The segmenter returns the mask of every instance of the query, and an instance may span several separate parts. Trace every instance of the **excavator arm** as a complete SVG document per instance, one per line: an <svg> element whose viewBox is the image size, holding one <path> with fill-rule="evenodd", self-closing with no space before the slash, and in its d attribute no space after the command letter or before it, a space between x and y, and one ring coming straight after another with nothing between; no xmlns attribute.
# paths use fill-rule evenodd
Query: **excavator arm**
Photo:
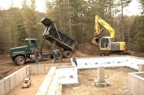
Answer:
<svg viewBox="0 0 144 95"><path fill-rule="evenodd" d="M97 15L95 17L95 27L94 38L92 39L92 43L98 45L99 45L99 38L98 37L103 30L104 28L109 32L110 36L110 38L114 38L115 36L115 30L105 21ZM100 25L104 27L102 29L100 26Z"/></svg>
<svg viewBox="0 0 144 95"><path fill-rule="evenodd" d="M95 30L94 35L95 37L99 36L99 35L102 31L103 29L100 28L100 24L110 33L110 37L113 38L115 37L115 30L105 21L97 15L96 17L95 15L95 28L96 32Z"/></svg>

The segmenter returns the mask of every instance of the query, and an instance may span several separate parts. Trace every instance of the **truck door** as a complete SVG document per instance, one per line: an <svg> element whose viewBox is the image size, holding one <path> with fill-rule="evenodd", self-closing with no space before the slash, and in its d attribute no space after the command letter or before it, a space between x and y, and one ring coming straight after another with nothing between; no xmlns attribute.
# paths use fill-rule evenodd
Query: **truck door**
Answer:
<svg viewBox="0 0 144 95"><path fill-rule="evenodd" d="M31 54L35 51L33 50L38 47L37 40L28 40L27 43L27 53Z"/></svg>

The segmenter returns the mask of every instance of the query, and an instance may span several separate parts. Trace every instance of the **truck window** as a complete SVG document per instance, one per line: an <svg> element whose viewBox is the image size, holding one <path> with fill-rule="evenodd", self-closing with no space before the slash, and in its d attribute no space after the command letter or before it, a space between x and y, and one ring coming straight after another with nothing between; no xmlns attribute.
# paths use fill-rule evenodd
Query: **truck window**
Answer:
<svg viewBox="0 0 144 95"><path fill-rule="evenodd" d="M26 40L25 42L25 46L26 45L32 46L37 44L36 43L35 40Z"/></svg>
<svg viewBox="0 0 144 95"><path fill-rule="evenodd" d="M31 40L31 45L35 45L35 43L36 45L35 40Z"/></svg>

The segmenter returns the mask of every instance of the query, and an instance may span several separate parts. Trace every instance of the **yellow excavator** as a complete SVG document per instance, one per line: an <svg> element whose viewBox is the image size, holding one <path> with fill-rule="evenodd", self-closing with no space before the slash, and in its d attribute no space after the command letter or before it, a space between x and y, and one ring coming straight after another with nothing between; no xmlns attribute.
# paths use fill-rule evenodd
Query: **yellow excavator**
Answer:
<svg viewBox="0 0 144 95"><path fill-rule="evenodd" d="M99 45L100 51L100 55L102 56L106 56L112 53L128 54L130 53L126 52L126 46L125 42L119 41L114 41L115 39L114 40L115 36L115 30L105 21L97 15L96 17L95 15L95 27L94 38L92 39L92 43L98 45ZM109 32L110 36L104 36L100 38L99 37L102 32L104 28ZM100 27L103 26L103 28Z"/></svg>

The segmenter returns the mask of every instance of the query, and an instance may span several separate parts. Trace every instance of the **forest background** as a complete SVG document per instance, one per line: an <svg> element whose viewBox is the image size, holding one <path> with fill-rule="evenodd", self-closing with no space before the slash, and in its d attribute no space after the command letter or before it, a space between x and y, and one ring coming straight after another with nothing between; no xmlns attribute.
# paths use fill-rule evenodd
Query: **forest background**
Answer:
<svg viewBox="0 0 144 95"><path fill-rule="evenodd" d="M24 0L22 4L22 8L18 8L11 5L11 7L10 8L6 10L0 9L0 54L8 54L10 48L22 45L24 44L24 39L27 38L37 38L39 42L40 47L43 41L42 34L45 28L45 26L41 24L41 20L43 17L47 17L53 20L56 24L59 30L63 31L66 34L77 40L78 44L89 43L91 43L92 38L95 31L94 27L95 23L94 20L96 15L98 15L103 19L109 23L116 31L116 38L121 41L125 41L127 46L127 49L135 51L144 52L144 0L137 0L140 4L140 8L141 12L140 15L128 16L130 15L124 15L124 9L129 5L132 0L60 0L46 1L45 4L45 8L46 12L44 13L36 11L35 0ZM52 44L48 43L45 46L46 50L47 49L51 48ZM104 31L103 35L109 35L108 32ZM29 1L29 3L26 2Z"/></svg>

